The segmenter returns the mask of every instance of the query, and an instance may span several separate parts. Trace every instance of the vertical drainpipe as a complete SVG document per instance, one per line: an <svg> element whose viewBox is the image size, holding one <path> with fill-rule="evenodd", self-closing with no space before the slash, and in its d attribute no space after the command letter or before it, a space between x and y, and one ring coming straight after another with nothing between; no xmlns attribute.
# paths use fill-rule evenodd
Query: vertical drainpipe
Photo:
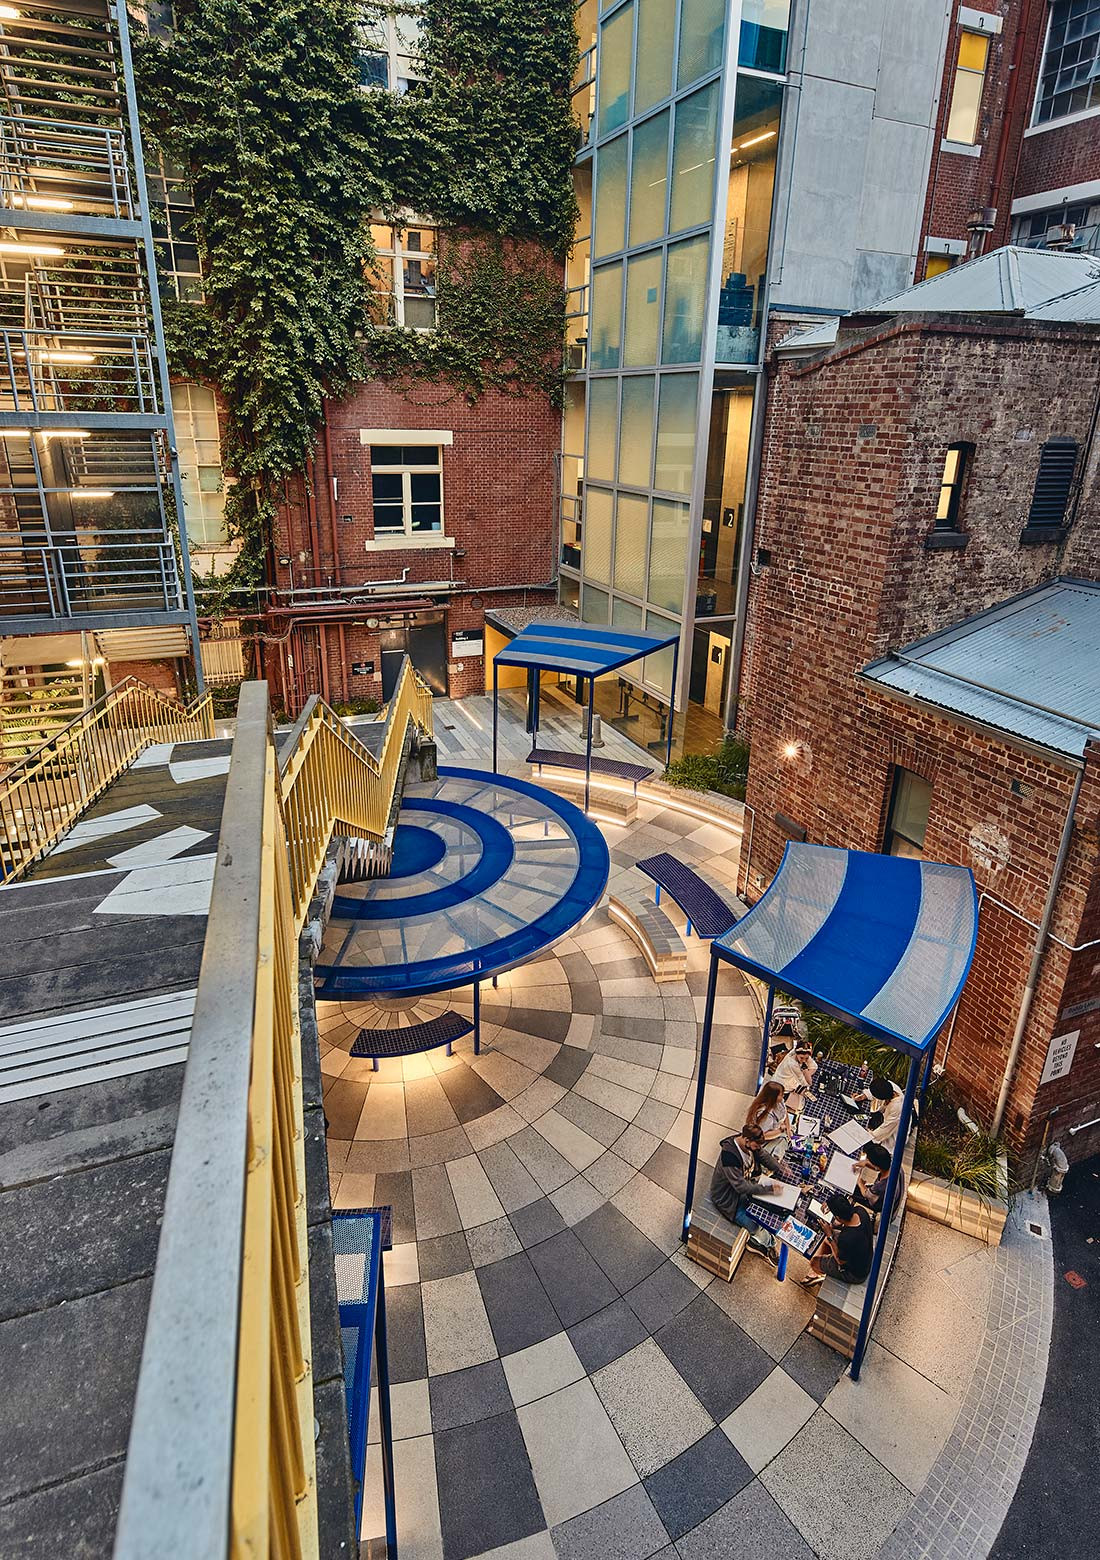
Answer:
<svg viewBox="0 0 1100 1560"><path fill-rule="evenodd" d="M123 79L129 121L131 158L139 208L142 244L145 254L153 338L165 423L165 436L169 449L170 473L179 537L181 565L191 639L197 692L201 695L205 690L196 606L172 413L171 394L150 216L148 194L131 53L126 4L119 3L112 7L118 30Z"/></svg>
<svg viewBox="0 0 1100 1560"><path fill-rule="evenodd" d="M1017 1067L1023 1039L1033 1002L1050 927L1057 901L1061 877L1072 840L1074 817L1085 773L1085 761L1077 773L1043 910L1035 937L1031 961L992 1123L992 1135L996 1137L1001 1129ZM1089 747L1090 743L1086 747L1086 762Z"/></svg>

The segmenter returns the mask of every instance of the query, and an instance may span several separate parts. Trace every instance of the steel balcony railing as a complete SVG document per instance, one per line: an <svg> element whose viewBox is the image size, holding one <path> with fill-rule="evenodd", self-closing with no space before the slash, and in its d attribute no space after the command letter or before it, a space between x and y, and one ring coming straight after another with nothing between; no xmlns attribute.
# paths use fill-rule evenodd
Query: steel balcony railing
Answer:
<svg viewBox="0 0 1100 1560"><path fill-rule="evenodd" d="M130 188L128 158L125 137L120 128L52 119L21 116L0 121L0 206L20 210L129 219L135 215Z"/></svg>
<svg viewBox="0 0 1100 1560"><path fill-rule="evenodd" d="M155 377L152 344L147 335L66 330L44 332L0 329L0 408L29 414L94 412L98 413L155 414L160 410Z"/></svg>
<svg viewBox="0 0 1100 1560"><path fill-rule="evenodd" d="M23 617L67 618L137 612L178 612L185 609L174 546L162 533L143 531L120 531L108 533L54 533L50 538L7 540L0 534L0 620Z"/></svg>

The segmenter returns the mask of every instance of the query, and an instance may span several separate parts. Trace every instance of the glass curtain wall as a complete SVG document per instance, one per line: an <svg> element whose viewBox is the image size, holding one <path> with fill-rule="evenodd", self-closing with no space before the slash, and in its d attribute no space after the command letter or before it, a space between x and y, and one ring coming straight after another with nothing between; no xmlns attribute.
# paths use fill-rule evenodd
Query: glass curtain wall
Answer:
<svg viewBox="0 0 1100 1560"><path fill-rule="evenodd" d="M753 70L736 83L734 137L729 139L730 97L722 74L727 54L727 0L588 0L577 9L583 49L596 39L595 72L585 83L588 139L575 170L581 221L569 271L571 305L562 479L561 594L589 622L681 635L681 690L703 711L722 704L729 678L731 629L737 585L736 553L744 504L755 373L723 374L723 387L714 395L713 362L757 366L782 83L763 76L785 52L786 5L774 0L746 0L739 20L740 56ZM647 706L657 713L672 698L672 651L633 667L606 697L619 704L610 714L663 731L663 717L643 718ZM699 617L716 618L725 647L693 632ZM695 675L704 644L708 665L721 666L721 674Z"/></svg>

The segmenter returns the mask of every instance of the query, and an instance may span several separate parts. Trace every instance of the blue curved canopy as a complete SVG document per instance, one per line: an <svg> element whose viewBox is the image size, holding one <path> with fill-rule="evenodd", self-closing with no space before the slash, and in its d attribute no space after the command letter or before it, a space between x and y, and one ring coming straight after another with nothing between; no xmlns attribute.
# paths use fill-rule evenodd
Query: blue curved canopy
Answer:
<svg viewBox="0 0 1100 1560"><path fill-rule="evenodd" d="M893 1048L919 1055L925 1052L948 1016L969 973L977 934L977 894L970 869L921 860L801 843L788 843L777 874L758 904L712 945L718 956Z"/></svg>
<svg viewBox="0 0 1100 1560"><path fill-rule="evenodd" d="M494 656L496 664L553 670L589 676L601 676L677 643L680 635L659 636L614 628L601 628L579 623L573 624L536 622L530 624Z"/></svg>

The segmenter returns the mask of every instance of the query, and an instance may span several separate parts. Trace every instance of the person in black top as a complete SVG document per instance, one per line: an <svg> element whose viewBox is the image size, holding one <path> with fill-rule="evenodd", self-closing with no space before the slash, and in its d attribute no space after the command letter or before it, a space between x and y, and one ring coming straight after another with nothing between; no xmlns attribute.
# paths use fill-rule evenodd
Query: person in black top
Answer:
<svg viewBox="0 0 1100 1560"><path fill-rule="evenodd" d="M758 1125L746 1123L739 1132L721 1140L719 1160L714 1170L710 1191L715 1208L727 1219L751 1231L756 1250L774 1262L774 1237L747 1212L747 1207L754 1197L774 1191L777 1182L762 1173L769 1170L775 1176L781 1176L782 1165L765 1147L763 1132Z"/></svg>
<svg viewBox="0 0 1100 1560"><path fill-rule="evenodd" d="M873 1218L869 1211L856 1205L845 1194L833 1193L825 1201L832 1218L832 1227L811 1263L809 1273L801 1282L803 1287L811 1287L824 1281L825 1277L835 1277L846 1283L855 1284L865 1282L870 1272L873 1248Z"/></svg>
<svg viewBox="0 0 1100 1560"><path fill-rule="evenodd" d="M861 1160L876 1173L864 1183L858 1181L851 1199L877 1215L881 1213L889 1176L892 1154L882 1145L871 1140L862 1151ZM895 1218L904 1204L906 1185L904 1172L899 1167L899 1173L891 1221Z"/></svg>

